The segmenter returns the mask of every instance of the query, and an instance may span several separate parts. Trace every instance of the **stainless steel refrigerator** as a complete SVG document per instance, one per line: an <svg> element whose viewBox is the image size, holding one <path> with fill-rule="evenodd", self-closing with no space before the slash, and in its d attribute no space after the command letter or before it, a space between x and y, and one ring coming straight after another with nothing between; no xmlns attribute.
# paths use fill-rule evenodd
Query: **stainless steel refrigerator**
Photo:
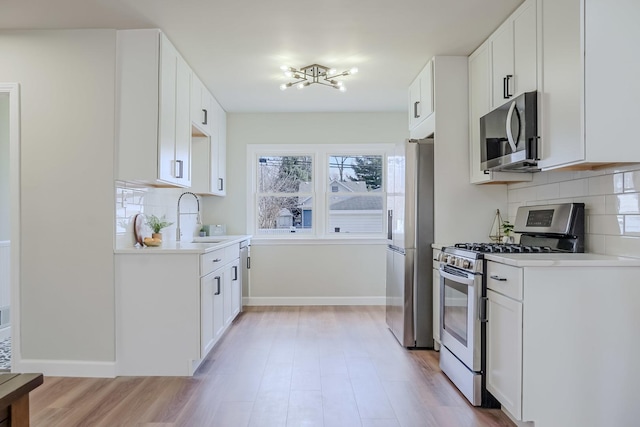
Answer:
<svg viewBox="0 0 640 427"><path fill-rule="evenodd" d="M386 286L386 321L390 329L402 346L410 348L433 348L433 319L432 300L433 296L432 249L434 234L434 175L433 171L434 159L434 143L432 137L421 140L409 140L396 145L393 156L388 157L387 201L388 217L388 234Z"/></svg>

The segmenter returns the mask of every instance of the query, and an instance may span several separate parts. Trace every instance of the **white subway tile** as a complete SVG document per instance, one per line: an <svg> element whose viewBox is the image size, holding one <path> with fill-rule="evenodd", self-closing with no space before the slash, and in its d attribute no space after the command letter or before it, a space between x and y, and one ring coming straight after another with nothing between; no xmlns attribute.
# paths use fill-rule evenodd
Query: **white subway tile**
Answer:
<svg viewBox="0 0 640 427"><path fill-rule="evenodd" d="M610 174L615 173L621 173L631 171L640 170L640 163L635 163L633 164L624 164L616 165L606 169L606 173Z"/></svg>
<svg viewBox="0 0 640 427"><path fill-rule="evenodd" d="M624 234L628 236L640 236L640 215L625 215L625 225Z"/></svg>
<svg viewBox="0 0 640 427"><path fill-rule="evenodd" d="M525 202L531 200L536 200L536 187L525 187L527 188L516 189L508 191L508 202L511 203Z"/></svg>
<svg viewBox="0 0 640 427"><path fill-rule="evenodd" d="M640 171L633 171L624 173L624 192L636 192L640 191Z"/></svg>
<svg viewBox="0 0 640 427"><path fill-rule="evenodd" d="M603 169L598 169L596 170L592 170L576 171L575 174L575 178L578 179L584 179L597 176L604 175L607 171Z"/></svg>
<svg viewBox="0 0 640 427"><path fill-rule="evenodd" d="M615 209L616 209L615 213L622 214L640 214L640 193L626 193L624 194L615 195L611 196L607 196L607 213L610 213L609 201L609 197L613 197L615 201L616 205Z"/></svg>
<svg viewBox="0 0 640 427"><path fill-rule="evenodd" d="M612 175L604 175L596 177L588 178L588 195L601 195L621 193L624 191L624 181L623 174L614 174Z"/></svg>
<svg viewBox="0 0 640 427"><path fill-rule="evenodd" d="M555 199L560 198L559 189L560 188L558 183L553 183L551 184L542 185L535 187L537 189L536 196L536 200Z"/></svg>
<svg viewBox="0 0 640 427"><path fill-rule="evenodd" d="M609 255L618 256L622 256L640 258L640 237L630 236L605 236L605 253Z"/></svg>
<svg viewBox="0 0 640 427"><path fill-rule="evenodd" d="M605 235L587 234L585 237L585 252L604 254L605 252Z"/></svg>
<svg viewBox="0 0 640 427"><path fill-rule="evenodd" d="M607 213L605 209L605 196L589 196L585 197L574 198L572 201L576 203L585 203L585 215L603 215Z"/></svg>
<svg viewBox="0 0 640 427"><path fill-rule="evenodd" d="M559 183L559 197L582 197L588 195L588 181L585 179L579 179L575 180L567 181Z"/></svg>
<svg viewBox="0 0 640 427"><path fill-rule="evenodd" d="M575 178L575 171L566 171L555 170L551 171L548 171L548 183L554 183L572 180Z"/></svg>
<svg viewBox="0 0 640 427"><path fill-rule="evenodd" d="M624 232L624 215L590 215L588 218L588 233L593 234L616 235L622 235Z"/></svg>

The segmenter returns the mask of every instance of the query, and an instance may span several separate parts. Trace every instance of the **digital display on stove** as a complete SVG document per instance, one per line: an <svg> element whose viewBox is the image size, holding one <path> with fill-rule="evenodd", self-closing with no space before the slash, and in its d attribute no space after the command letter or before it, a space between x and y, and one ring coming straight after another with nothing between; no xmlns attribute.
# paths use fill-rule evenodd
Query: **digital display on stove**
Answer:
<svg viewBox="0 0 640 427"><path fill-rule="evenodd" d="M526 223L527 227L551 227L554 211L554 209L546 209L544 210L533 210L529 211Z"/></svg>

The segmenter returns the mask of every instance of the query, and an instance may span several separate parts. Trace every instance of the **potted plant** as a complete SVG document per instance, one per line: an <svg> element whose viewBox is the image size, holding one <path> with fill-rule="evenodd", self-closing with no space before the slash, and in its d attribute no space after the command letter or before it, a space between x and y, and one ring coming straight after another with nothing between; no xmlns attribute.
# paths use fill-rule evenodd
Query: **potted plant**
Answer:
<svg viewBox="0 0 640 427"><path fill-rule="evenodd" d="M514 224L510 223L508 220L504 220L501 224L501 228L503 235L503 243L514 243L514 236L512 235L514 227Z"/></svg>
<svg viewBox="0 0 640 427"><path fill-rule="evenodd" d="M149 215L147 218L146 225L150 227L153 233L152 236L153 239L162 240L162 234L160 233L162 229L168 227L174 223L166 221L165 214L160 218L154 215Z"/></svg>

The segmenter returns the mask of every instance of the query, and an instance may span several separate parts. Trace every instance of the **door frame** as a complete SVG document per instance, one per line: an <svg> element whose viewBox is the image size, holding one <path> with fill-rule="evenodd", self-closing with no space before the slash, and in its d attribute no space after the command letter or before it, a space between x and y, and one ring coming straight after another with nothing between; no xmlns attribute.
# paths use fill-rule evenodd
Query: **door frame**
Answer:
<svg viewBox="0 0 640 427"><path fill-rule="evenodd" d="M20 325L20 284L21 262L20 258L21 248L20 197L20 163L21 159L20 152L20 88L18 83L0 83L0 93L9 95L9 158L10 164L9 169L10 191L9 199L10 203L10 224L11 228L10 237L11 241L10 258L10 303L11 341L11 360L12 372L15 372L20 363L21 358Z"/></svg>

